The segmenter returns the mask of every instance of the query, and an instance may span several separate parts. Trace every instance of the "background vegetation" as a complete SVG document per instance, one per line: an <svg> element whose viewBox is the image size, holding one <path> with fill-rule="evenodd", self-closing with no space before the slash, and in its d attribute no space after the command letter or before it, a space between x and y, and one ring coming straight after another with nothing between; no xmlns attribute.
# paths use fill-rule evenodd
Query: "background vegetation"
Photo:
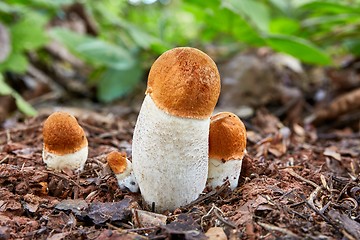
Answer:
<svg viewBox="0 0 360 240"><path fill-rule="evenodd" d="M2 34L7 33L9 45L2 43L0 58L0 73L25 73L28 68L31 53L36 53L44 65L52 65L52 59L44 49L49 43L55 40L63 45L91 68L86 84L95 87L98 101L109 102L130 93L142 78L155 58L166 50L176 46L194 46L200 48L213 45L226 47L230 53L237 52L250 47L268 46L274 50L292 55L307 64L332 65L336 56L347 54L360 55L360 0L323 0L319 1L309 0L217 0L208 1L196 0L144 0L118 1L104 0L100 1L94 0L83 1L67 0L5 0L0 2L0 23ZM76 3L80 4L84 7L86 16L94 25L95 31L82 33L65 26L57 25L56 21L65 18L68 7ZM0 79L0 95L12 95L16 100L18 107L27 114L34 114L33 110L10 85L8 80Z"/></svg>

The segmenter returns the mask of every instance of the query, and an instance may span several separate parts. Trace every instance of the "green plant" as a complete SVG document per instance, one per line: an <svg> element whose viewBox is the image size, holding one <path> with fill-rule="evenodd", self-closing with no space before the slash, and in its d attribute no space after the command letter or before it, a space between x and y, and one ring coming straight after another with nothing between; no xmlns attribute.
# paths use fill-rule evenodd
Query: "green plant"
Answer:
<svg viewBox="0 0 360 240"><path fill-rule="evenodd" d="M98 36L89 36L73 32L68 29L56 28L44 31L44 27L53 17L63 15L66 10L65 6L73 4L76 0L32 0L28 1L16 0L5 0L0 3L0 22L9 30L11 37L11 53L0 66L0 72L11 71L20 73L25 71L28 63L27 52L36 51L52 39L62 43L73 53L93 68L93 72L89 77L88 84L96 86L98 99L104 102L108 102L124 96L133 90L142 78L154 59L163 52L173 47L187 45L202 48L209 44L231 46L239 50L249 47L269 46L276 51L290 54L306 63L324 65L332 64L331 58L335 54L353 53L360 56L360 38L358 34L360 26L360 0L345 0L340 2L336 0L216 0L209 1L197 0L173 0L166 3L159 1L149 5L142 3L134 5L125 0L114 1L110 0L97 1L95 0L81 1L87 13L97 23Z"/></svg>
<svg viewBox="0 0 360 240"><path fill-rule="evenodd" d="M8 86L4 80L2 75L0 73L0 95L10 95L15 99L17 107L18 107L20 111L29 116L33 116L36 114L36 110L19 95L15 90Z"/></svg>

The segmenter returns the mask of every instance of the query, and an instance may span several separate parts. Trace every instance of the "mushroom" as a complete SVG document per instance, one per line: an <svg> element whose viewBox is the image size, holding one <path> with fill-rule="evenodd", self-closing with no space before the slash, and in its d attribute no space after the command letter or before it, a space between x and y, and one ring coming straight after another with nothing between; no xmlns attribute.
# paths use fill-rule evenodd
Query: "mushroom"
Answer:
<svg viewBox="0 0 360 240"><path fill-rule="evenodd" d="M61 170L67 168L73 170L83 170L88 154L88 142L84 131L80 126L74 116L64 112L56 112L51 114L44 123L43 130L43 142L44 140L42 157L47 167L56 170Z"/></svg>
<svg viewBox="0 0 360 240"><path fill-rule="evenodd" d="M233 191L237 186L241 170L242 160L246 150L246 130L243 123L235 114L228 112L221 112L211 117L209 139L209 163L208 184L214 188L222 185L228 180L230 184L230 187Z"/></svg>
<svg viewBox="0 0 360 240"><path fill-rule="evenodd" d="M132 171L132 163L127 159L126 154L127 153L121 153L117 151L113 151L107 155L106 159L109 166L114 173L118 181L118 184L121 190L127 189L126 188L132 192L138 192L139 188Z"/></svg>
<svg viewBox="0 0 360 240"><path fill-rule="evenodd" d="M220 77L216 65L210 57L201 51L191 47L178 47L170 50L162 54L153 64L149 73L146 95L139 114L134 131L132 147L132 160L134 173L144 200L149 204L155 207L156 211L172 210L196 200L205 187L208 169L208 138L210 118L218 99L220 92Z"/></svg>

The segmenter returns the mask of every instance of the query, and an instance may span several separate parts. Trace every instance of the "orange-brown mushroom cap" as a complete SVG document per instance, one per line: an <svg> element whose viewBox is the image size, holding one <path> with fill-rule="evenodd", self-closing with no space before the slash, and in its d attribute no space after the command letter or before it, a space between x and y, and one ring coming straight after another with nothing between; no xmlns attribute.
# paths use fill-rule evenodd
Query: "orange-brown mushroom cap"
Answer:
<svg viewBox="0 0 360 240"><path fill-rule="evenodd" d="M190 118L203 119L210 117L218 100L220 92L220 76L216 65L210 57L198 49L187 47L178 47L170 50L164 53L155 61L150 70L148 78L148 84L146 94L149 94L157 106L164 111L170 114L181 117Z"/></svg>
<svg viewBox="0 0 360 240"><path fill-rule="evenodd" d="M127 166L126 153L122 153L117 151L113 151L107 155L106 159L111 169L115 174L119 174L123 173L126 169Z"/></svg>
<svg viewBox="0 0 360 240"><path fill-rule="evenodd" d="M211 117L209 137L209 158L217 159L225 161L237 159L242 159L243 157L246 146L246 131L245 127L243 123L235 114L228 112L221 112Z"/></svg>
<svg viewBox="0 0 360 240"><path fill-rule="evenodd" d="M77 122L76 118L69 114L64 112L56 112L51 114L44 123L43 129L43 133L44 149L49 152L59 155L63 155L72 153L76 152L84 147L88 144L86 136L84 131Z"/></svg>

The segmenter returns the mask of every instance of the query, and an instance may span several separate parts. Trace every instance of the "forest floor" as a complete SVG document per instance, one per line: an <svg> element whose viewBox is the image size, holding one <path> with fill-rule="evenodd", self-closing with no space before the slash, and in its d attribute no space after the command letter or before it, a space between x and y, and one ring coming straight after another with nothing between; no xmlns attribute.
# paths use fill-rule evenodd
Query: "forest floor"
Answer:
<svg viewBox="0 0 360 240"><path fill-rule="evenodd" d="M205 239L205 235L216 234L210 239L227 239L220 236L224 234L231 239L360 239L360 218L358 205L360 200L359 169L360 139L358 135L351 132L336 132L328 134L318 135L314 128L305 129L299 125L295 125L289 133L286 127L279 128L281 122L273 115L264 110L259 111L251 121L245 121L248 129L248 153L245 157L239 187L230 192L226 185L214 190L206 189L198 200L173 212L155 214L143 203L140 193L132 193L119 189L116 179L106 164L105 155L113 150L126 151L131 157L131 140L137 112L128 112L119 116L112 114L99 113L73 108L64 109L75 115L87 134L90 152L84 171L77 175L70 171L58 172L47 170L42 160L42 123L51 112L48 110L40 112L37 117L23 119L16 116L5 122L12 127L0 131L0 239L75 239Z"/></svg>

